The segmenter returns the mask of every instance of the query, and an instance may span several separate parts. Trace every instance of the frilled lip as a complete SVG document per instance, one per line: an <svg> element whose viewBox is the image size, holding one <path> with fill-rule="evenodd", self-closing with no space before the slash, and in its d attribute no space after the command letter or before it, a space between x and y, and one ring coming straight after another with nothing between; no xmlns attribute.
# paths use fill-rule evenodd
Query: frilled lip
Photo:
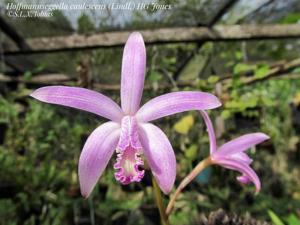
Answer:
<svg viewBox="0 0 300 225"><path fill-rule="evenodd" d="M116 170L115 175L116 180L125 185L134 182L140 182L143 177L145 172L140 168L144 163L140 155L143 153L141 144L139 139L138 128L138 124L135 118L130 116L124 116L121 122L121 133L119 141L117 148L117 157L116 162L114 165L114 169Z"/></svg>
<svg viewBox="0 0 300 225"><path fill-rule="evenodd" d="M140 168L144 165L144 163L140 155L141 150L133 148L131 147L133 146L128 146L124 151L120 151L117 153L117 157L116 162L114 165L114 169L116 170L115 175L116 180L120 182L121 184L126 185L135 182L140 182L144 176L145 171Z"/></svg>

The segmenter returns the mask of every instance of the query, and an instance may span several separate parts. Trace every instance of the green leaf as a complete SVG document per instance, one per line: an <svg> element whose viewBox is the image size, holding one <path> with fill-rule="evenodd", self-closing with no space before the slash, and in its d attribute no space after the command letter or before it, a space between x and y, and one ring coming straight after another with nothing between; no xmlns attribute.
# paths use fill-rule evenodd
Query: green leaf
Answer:
<svg viewBox="0 0 300 225"><path fill-rule="evenodd" d="M214 84L218 82L219 81L219 77L215 75L213 75L209 77L207 81L208 81L209 84Z"/></svg>
<svg viewBox="0 0 300 225"><path fill-rule="evenodd" d="M272 210L268 210L268 213L271 219L273 224L276 225L285 225L282 221Z"/></svg>
<svg viewBox="0 0 300 225"><path fill-rule="evenodd" d="M26 71L23 76L25 81L30 81L32 77L32 73L30 71Z"/></svg>
<svg viewBox="0 0 300 225"><path fill-rule="evenodd" d="M258 78L262 78L266 76L268 74L270 67L269 69L269 65L265 64L259 66L255 69L255 73L254 76Z"/></svg>
<svg viewBox="0 0 300 225"><path fill-rule="evenodd" d="M34 72L37 73L41 72L42 71L45 69L45 65L41 64L36 68L35 67Z"/></svg>
<svg viewBox="0 0 300 225"><path fill-rule="evenodd" d="M186 157L187 158L192 161L196 159L197 157L198 148L197 145L194 144L192 145L187 149L186 149L184 153Z"/></svg>
<svg viewBox="0 0 300 225"><path fill-rule="evenodd" d="M250 65L243 63L239 63L235 65L233 69L233 73L236 74L238 74L253 70L257 67L254 65Z"/></svg>
<svg viewBox="0 0 300 225"><path fill-rule="evenodd" d="M289 14L282 19L281 23L284 24L289 24L298 23L300 20L300 14L298 13L291 13Z"/></svg>
<svg viewBox="0 0 300 225"><path fill-rule="evenodd" d="M300 67L296 67L296 68L291 71L294 73L300 73Z"/></svg>
<svg viewBox="0 0 300 225"><path fill-rule="evenodd" d="M240 108L241 104L241 102L236 100L231 100L233 101L229 101L225 103L225 108L231 109Z"/></svg>
<svg viewBox="0 0 300 225"><path fill-rule="evenodd" d="M148 78L151 83L152 81L152 83L160 81L162 79L162 75L159 73L155 71L152 71L149 76Z"/></svg>
<svg viewBox="0 0 300 225"><path fill-rule="evenodd" d="M221 116L224 120L230 118L231 114L229 110L223 110L221 114Z"/></svg>
<svg viewBox="0 0 300 225"><path fill-rule="evenodd" d="M295 106L299 106L300 104L300 92L297 92L293 98L293 103Z"/></svg>
<svg viewBox="0 0 300 225"><path fill-rule="evenodd" d="M242 98L240 102L242 107L247 108L253 108L257 106L258 104L258 98L255 96L249 96L251 97L244 98L244 102Z"/></svg>
<svg viewBox="0 0 300 225"><path fill-rule="evenodd" d="M300 225L300 219L295 216L294 214L290 214L287 219L288 225Z"/></svg>
<svg viewBox="0 0 300 225"><path fill-rule="evenodd" d="M79 16L77 20L78 28L78 33L83 34L84 34L95 31L95 29L96 29L94 24L90 17L91 16L87 16L89 15L83 13L80 17Z"/></svg>
<svg viewBox="0 0 300 225"><path fill-rule="evenodd" d="M194 123L194 117L192 115L188 115L183 117L176 123L175 122L174 129L175 131L181 134L187 134L193 125Z"/></svg>
<svg viewBox="0 0 300 225"><path fill-rule="evenodd" d="M243 57L243 55L241 51L236 51L235 53L235 57L237 60L241 60Z"/></svg>

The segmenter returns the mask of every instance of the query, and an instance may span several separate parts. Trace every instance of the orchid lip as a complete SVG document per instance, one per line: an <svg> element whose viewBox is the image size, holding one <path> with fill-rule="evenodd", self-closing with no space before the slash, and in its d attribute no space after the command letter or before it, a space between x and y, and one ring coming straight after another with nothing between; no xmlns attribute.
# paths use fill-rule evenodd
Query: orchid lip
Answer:
<svg viewBox="0 0 300 225"><path fill-rule="evenodd" d="M243 174L243 175L237 177L237 179L240 183L245 184L247 184L251 182L251 180L248 176Z"/></svg>
<svg viewBox="0 0 300 225"><path fill-rule="evenodd" d="M125 116L122 120L121 125L122 129L120 138L119 143L117 149L117 157L116 162L114 165L114 169L116 170L115 175L116 180L125 185L134 182L140 182L144 175L145 171L140 169L144 164L143 159L142 161L141 154L143 153L141 144L139 140L138 131L138 126L137 122L135 118L130 116Z"/></svg>
<svg viewBox="0 0 300 225"><path fill-rule="evenodd" d="M136 149L131 146L128 146L125 151L119 151L116 162L114 165L114 169L116 169L115 176L116 180L125 185L134 182L140 182L144 176L144 170L139 169L144 165L144 163L138 149Z"/></svg>

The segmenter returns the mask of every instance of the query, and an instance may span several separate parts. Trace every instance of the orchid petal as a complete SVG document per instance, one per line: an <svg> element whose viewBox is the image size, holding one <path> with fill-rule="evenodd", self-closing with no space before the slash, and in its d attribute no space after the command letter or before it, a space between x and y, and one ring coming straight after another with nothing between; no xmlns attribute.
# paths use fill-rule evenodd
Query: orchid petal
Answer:
<svg viewBox="0 0 300 225"><path fill-rule="evenodd" d="M209 116L208 116L207 112L203 111L200 111L200 113L201 113L206 125L209 138L210 142L210 154L214 154L212 153L216 152L217 148L216 139L214 129L212 123L212 121L211 121Z"/></svg>
<svg viewBox="0 0 300 225"><path fill-rule="evenodd" d="M253 160L245 153L243 152L240 152L226 156L225 157L231 158L237 160L237 161L241 161L246 164L249 165L251 164Z"/></svg>
<svg viewBox="0 0 300 225"><path fill-rule="evenodd" d="M255 171L248 165L242 162L236 160L228 159L218 159L220 160L216 160L215 163L229 169L237 171L241 173L242 173L242 180L240 181L246 181L245 177L243 177L244 176L246 176L248 180L249 180L255 185L256 189L256 193L258 193L260 191L261 185L260 180ZM239 179L238 179L239 181L241 180Z"/></svg>
<svg viewBox="0 0 300 225"><path fill-rule="evenodd" d="M177 113L192 110L202 110L215 108L221 105L220 101L213 95L208 93L196 91L184 91L180 92L175 92L162 95L152 99L142 106L138 112L137 112L136 116L138 120L143 122L147 122Z"/></svg>
<svg viewBox="0 0 300 225"><path fill-rule="evenodd" d="M239 137L230 141L219 147L218 151L218 155L220 155L224 156L237 153L242 152L250 148L251 147L256 145L268 139L270 137L263 133L251 133Z"/></svg>
<svg viewBox="0 0 300 225"><path fill-rule="evenodd" d="M154 125L149 123L140 124L140 140L143 147L144 153L148 163L157 182L162 191L166 194L170 192L174 184L176 176L176 160L174 152L172 147L167 137L160 128Z"/></svg>
<svg viewBox="0 0 300 225"><path fill-rule="evenodd" d="M121 105L123 110L126 115L134 115L139 108L143 90L144 84L144 80L146 65L146 51L144 42L141 34L137 32L133 32L129 37L126 43L123 54L122 66L121 89Z"/></svg>
<svg viewBox="0 0 300 225"><path fill-rule="evenodd" d="M113 122L106 122L93 131L87 140L80 155L78 172L79 170L79 179L81 191L82 195L87 198L91 192L107 165L113 153L117 146L119 140L120 134L120 124Z"/></svg>
<svg viewBox="0 0 300 225"><path fill-rule="evenodd" d="M244 175L240 175L242 176L238 176L237 179L240 183L245 184L247 184L251 182L251 181L248 176Z"/></svg>
<svg viewBox="0 0 300 225"><path fill-rule="evenodd" d="M109 98L97 92L93 91L83 88L76 87L58 86L47 86L38 89L33 92L30 96L34 98L43 102L54 104L61 105L83 110L94 113L98 115L117 122L121 120L123 113L119 106L113 101Z"/></svg>

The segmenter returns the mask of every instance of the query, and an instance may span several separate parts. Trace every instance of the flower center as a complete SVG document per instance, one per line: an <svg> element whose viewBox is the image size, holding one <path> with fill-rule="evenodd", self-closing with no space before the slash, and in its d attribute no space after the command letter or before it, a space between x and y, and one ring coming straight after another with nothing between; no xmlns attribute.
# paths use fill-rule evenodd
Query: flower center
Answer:
<svg viewBox="0 0 300 225"><path fill-rule="evenodd" d="M144 165L144 163L140 156L140 153L135 149L131 146L128 146L125 151L119 151L116 162L113 167L117 170L115 173L115 178L121 183L125 185L134 182L140 182L144 175L144 170L142 170L138 167Z"/></svg>
<svg viewBox="0 0 300 225"><path fill-rule="evenodd" d="M140 182L144 175L144 170L139 169L141 168L139 167L145 164L141 158L142 151L142 147L139 140L138 131L138 125L136 119L133 117L127 116L122 119L121 127L122 127L121 135L117 149L117 157L116 162L113 167L116 169L115 176L116 180L125 185L134 182Z"/></svg>

